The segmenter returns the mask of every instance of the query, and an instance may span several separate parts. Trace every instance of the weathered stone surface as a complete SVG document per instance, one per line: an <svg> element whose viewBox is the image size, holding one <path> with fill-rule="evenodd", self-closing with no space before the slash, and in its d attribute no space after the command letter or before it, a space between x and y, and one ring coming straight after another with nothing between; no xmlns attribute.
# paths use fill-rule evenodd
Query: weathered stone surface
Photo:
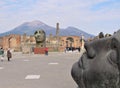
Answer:
<svg viewBox="0 0 120 88"><path fill-rule="evenodd" d="M26 45L25 44L22 48L22 52L23 54L27 54L31 53L31 50L30 46Z"/></svg>
<svg viewBox="0 0 120 88"><path fill-rule="evenodd" d="M38 47L34 48L34 54L45 54L45 48L41 47L39 47L41 48Z"/></svg>
<svg viewBox="0 0 120 88"><path fill-rule="evenodd" d="M44 30L37 30L37 32L36 30L34 34L36 42L36 47L45 47L46 34L45 34Z"/></svg>
<svg viewBox="0 0 120 88"><path fill-rule="evenodd" d="M89 42L85 43L85 47L86 51L80 58L73 66L71 72L71 74L75 82L78 84L79 88L120 88L120 29L117 33L112 36L104 38L103 38Z"/></svg>

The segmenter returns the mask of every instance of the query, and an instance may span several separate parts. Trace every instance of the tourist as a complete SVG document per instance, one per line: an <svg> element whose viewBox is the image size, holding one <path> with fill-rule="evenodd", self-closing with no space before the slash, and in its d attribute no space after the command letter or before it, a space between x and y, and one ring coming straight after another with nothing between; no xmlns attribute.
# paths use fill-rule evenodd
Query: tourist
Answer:
<svg viewBox="0 0 120 88"><path fill-rule="evenodd" d="M66 54L67 49L65 47L64 51Z"/></svg>
<svg viewBox="0 0 120 88"><path fill-rule="evenodd" d="M12 59L12 52L11 54L10 49L7 50L7 57L9 62L10 60L11 57Z"/></svg>
<svg viewBox="0 0 120 88"><path fill-rule="evenodd" d="M48 48L46 46L45 51L45 55L48 55Z"/></svg>
<svg viewBox="0 0 120 88"><path fill-rule="evenodd" d="M0 50L0 56L2 62L4 58L4 49L2 47Z"/></svg>

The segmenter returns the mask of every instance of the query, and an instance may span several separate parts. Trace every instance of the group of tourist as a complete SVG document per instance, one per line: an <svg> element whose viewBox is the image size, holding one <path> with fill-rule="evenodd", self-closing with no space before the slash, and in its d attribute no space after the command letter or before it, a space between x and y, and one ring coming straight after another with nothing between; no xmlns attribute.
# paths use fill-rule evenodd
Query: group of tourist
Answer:
<svg viewBox="0 0 120 88"><path fill-rule="evenodd" d="M0 57L1 61L3 61L5 57L5 50L2 48L0 48ZM6 55L9 62L11 57L12 59L12 52L11 54L10 49L7 49L7 55Z"/></svg>

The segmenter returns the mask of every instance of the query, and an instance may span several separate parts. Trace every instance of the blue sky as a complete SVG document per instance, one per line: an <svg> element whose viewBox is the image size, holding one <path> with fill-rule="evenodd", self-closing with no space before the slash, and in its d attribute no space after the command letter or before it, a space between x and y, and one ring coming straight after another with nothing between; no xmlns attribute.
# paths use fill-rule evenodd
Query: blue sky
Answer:
<svg viewBox="0 0 120 88"><path fill-rule="evenodd" d="M38 20L46 24L51 26L56 27L56 23L59 22L60 24L60 28L67 28L68 26L72 26L82 30L91 34L97 35L101 31L105 33L111 33L111 34L119 29L120 29L120 0L0 0L0 33L5 32L11 30L16 27L20 25L25 22L30 22L36 20Z"/></svg>

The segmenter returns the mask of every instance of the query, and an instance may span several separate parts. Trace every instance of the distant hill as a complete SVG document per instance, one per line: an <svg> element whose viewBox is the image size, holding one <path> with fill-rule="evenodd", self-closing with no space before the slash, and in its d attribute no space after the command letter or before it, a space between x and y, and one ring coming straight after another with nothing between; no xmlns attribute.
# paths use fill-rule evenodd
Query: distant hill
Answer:
<svg viewBox="0 0 120 88"><path fill-rule="evenodd" d="M15 28L7 32L3 33L0 34L0 36L3 36L11 34L18 34L23 35L25 33L28 35L34 35L34 32L39 29L43 29L46 33L47 36L51 34L54 35L56 34L56 28L54 27L49 26L44 23L40 21L33 21L31 22L26 22ZM90 38L94 36L94 35L89 34L81 30L74 27L68 27L64 29L61 29L60 27L60 31L59 35L62 36L71 36L71 35L75 36L79 36L84 35L86 39L87 38Z"/></svg>

